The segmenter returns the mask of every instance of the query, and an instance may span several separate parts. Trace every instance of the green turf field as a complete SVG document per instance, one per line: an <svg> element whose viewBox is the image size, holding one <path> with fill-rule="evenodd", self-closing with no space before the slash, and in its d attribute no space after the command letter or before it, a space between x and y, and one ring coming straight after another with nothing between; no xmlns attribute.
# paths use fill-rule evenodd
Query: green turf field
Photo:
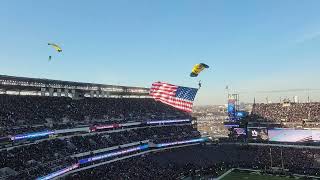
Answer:
<svg viewBox="0 0 320 180"><path fill-rule="evenodd" d="M221 179L224 180L291 180L295 178L284 177L282 177L267 175L261 175L257 173L253 172L244 172L242 171L238 172L234 172L234 171L230 173L223 178Z"/></svg>

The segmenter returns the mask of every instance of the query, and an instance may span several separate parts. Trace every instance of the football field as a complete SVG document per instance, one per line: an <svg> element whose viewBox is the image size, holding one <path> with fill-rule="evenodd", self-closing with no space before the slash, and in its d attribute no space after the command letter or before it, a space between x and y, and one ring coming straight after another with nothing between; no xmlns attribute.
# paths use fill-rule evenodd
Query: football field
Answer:
<svg viewBox="0 0 320 180"><path fill-rule="evenodd" d="M233 171L222 178L222 180L287 180L296 179L294 178L286 177L274 176L270 175L260 174L256 172L242 171Z"/></svg>

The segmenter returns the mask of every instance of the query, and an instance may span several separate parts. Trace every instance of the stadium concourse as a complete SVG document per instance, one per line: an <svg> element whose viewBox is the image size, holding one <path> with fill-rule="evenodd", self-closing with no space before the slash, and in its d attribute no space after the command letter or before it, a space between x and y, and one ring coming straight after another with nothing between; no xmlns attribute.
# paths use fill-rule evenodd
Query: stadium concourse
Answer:
<svg viewBox="0 0 320 180"><path fill-rule="evenodd" d="M240 143L221 139L219 143L213 143L208 137L202 137L197 129L197 121L189 114L155 101L147 96L145 88L129 87L38 79L0 76L0 118L1 122L0 155L0 179L52 179L56 178L73 179L179 179L202 176L217 177L232 168L245 168L262 170L266 172L275 167L282 168L281 173L290 176L294 174L311 175L318 176L320 171L320 149L315 146L298 146ZM262 110L254 110L261 117L251 120L258 123L264 112L269 115L274 113L267 108ZM311 114L309 119L315 120L318 114ZM305 112L293 115L297 116Z"/></svg>

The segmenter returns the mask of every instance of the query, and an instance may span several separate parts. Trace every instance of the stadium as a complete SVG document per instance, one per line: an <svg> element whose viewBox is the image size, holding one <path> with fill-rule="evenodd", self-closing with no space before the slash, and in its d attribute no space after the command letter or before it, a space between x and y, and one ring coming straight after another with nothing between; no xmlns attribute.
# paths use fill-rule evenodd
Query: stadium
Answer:
<svg viewBox="0 0 320 180"><path fill-rule="evenodd" d="M178 180L263 180L320 179L320 86L318 82L320 62L320 0L301 1L279 0L260 1L256 0L239 1L189 0L180 1L164 0L93 0L89 1L67 0L43 1L2 0L0 7L1 38L0 49L0 180Z"/></svg>
<svg viewBox="0 0 320 180"><path fill-rule="evenodd" d="M228 111L229 119L224 120L230 133L228 138L213 139L212 137L201 135L197 128L197 117L160 102L153 100L148 94L149 88L129 87L96 84L6 76L0 76L1 101L1 179L180 179L205 178L232 179L236 177L250 179L263 179L318 178L320 170L320 150L318 146L320 130L316 128L320 119L320 103L292 103L254 104L251 113L240 118L231 119L238 115L231 113L237 111L236 101L228 99Z"/></svg>

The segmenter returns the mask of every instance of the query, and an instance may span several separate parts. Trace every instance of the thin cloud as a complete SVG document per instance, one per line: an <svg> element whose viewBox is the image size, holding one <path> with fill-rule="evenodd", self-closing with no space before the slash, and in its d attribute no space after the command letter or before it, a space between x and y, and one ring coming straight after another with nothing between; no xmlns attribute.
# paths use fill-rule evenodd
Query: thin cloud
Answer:
<svg viewBox="0 0 320 180"><path fill-rule="evenodd" d="M297 45L298 44L302 43L316 39L320 38L320 31L316 31L318 32L314 32L312 33L306 34L299 39L296 40Z"/></svg>

